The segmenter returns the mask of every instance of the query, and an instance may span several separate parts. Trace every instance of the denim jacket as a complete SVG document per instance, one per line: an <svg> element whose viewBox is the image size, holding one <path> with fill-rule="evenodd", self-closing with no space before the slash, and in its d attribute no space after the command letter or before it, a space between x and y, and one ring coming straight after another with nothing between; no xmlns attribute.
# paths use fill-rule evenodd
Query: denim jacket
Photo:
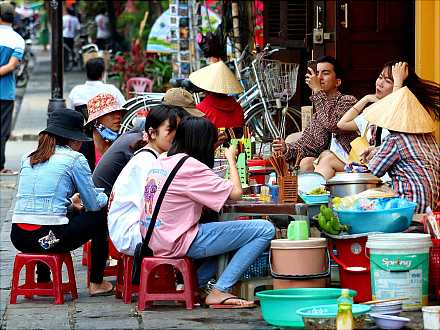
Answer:
<svg viewBox="0 0 440 330"><path fill-rule="evenodd" d="M66 216L68 207L72 204L69 199L75 192L79 192L82 201L86 211L97 211L107 204L107 197L101 188L96 188L92 180L90 168L84 156L80 153L75 151L70 148L56 145L55 152L46 162L31 166L29 155L27 155L22 159L15 207L12 219L12 223L25 223L39 225L58 225L67 224L69 220Z"/></svg>

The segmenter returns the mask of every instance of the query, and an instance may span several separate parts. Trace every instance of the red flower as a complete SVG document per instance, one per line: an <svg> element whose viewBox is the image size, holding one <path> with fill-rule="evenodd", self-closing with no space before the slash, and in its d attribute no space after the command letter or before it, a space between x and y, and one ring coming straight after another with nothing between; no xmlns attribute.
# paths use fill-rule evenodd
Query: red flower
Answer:
<svg viewBox="0 0 440 330"><path fill-rule="evenodd" d="M121 56L119 55L115 57L115 60L117 63L122 65L125 64L125 59Z"/></svg>

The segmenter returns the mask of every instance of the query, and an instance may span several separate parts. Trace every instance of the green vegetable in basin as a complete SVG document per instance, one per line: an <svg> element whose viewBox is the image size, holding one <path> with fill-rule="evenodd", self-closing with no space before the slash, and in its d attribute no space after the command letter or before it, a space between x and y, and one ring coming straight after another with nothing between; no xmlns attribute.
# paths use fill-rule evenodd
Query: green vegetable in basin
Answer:
<svg viewBox="0 0 440 330"><path fill-rule="evenodd" d="M346 231L348 231L348 226L340 224L338 217L334 215L332 209L322 205L320 208L320 212L318 216L318 223L321 230L329 234L336 235L337 235L341 232Z"/></svg>
<svg viewBox="0 0 440 330"><path fill-rule="evenodd" d="M317 187L313 189L306 194L310 195L323 195L328 194L328 193L323 186L318 186L320 187Z"/></svg>

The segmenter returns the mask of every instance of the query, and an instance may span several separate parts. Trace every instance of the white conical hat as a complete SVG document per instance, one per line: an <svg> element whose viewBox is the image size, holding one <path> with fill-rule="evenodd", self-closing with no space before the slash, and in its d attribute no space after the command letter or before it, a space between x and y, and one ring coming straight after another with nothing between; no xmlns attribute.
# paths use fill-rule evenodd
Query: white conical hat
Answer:
<svg viewBox="0 0 440 330"><path fill-rule="evenodd" d="M222 60L217 62L209 65L190 74L189 79L193 84L200 88L211 92L223 94L238 94L244 91L243 89L233 72L232 72Z"/></svg>
<svg viewBox="0 0 440 330"><path fill-rule="evenodd" d="M435 123L429 114L411 91L407 87L403 87L371 105L365 109L363 113L364 117L369 123L394 131L408 133L429 133L435 131Z"/></svg>

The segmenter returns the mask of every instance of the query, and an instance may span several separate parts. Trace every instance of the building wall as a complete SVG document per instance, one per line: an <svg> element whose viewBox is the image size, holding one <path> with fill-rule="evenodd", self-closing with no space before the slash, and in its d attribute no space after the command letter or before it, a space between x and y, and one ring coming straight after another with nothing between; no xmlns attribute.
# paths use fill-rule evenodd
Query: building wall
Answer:
<svg viewBox="0 0 440 330"><path fill-rule="evenodd" d="M416 0L415 5L415 18L416 22L415 31L415 56L416 72L420 77L440 83L440 0ZM436 127L436 133L437 140L440 144L440 121L438 121Z"/></svg>

